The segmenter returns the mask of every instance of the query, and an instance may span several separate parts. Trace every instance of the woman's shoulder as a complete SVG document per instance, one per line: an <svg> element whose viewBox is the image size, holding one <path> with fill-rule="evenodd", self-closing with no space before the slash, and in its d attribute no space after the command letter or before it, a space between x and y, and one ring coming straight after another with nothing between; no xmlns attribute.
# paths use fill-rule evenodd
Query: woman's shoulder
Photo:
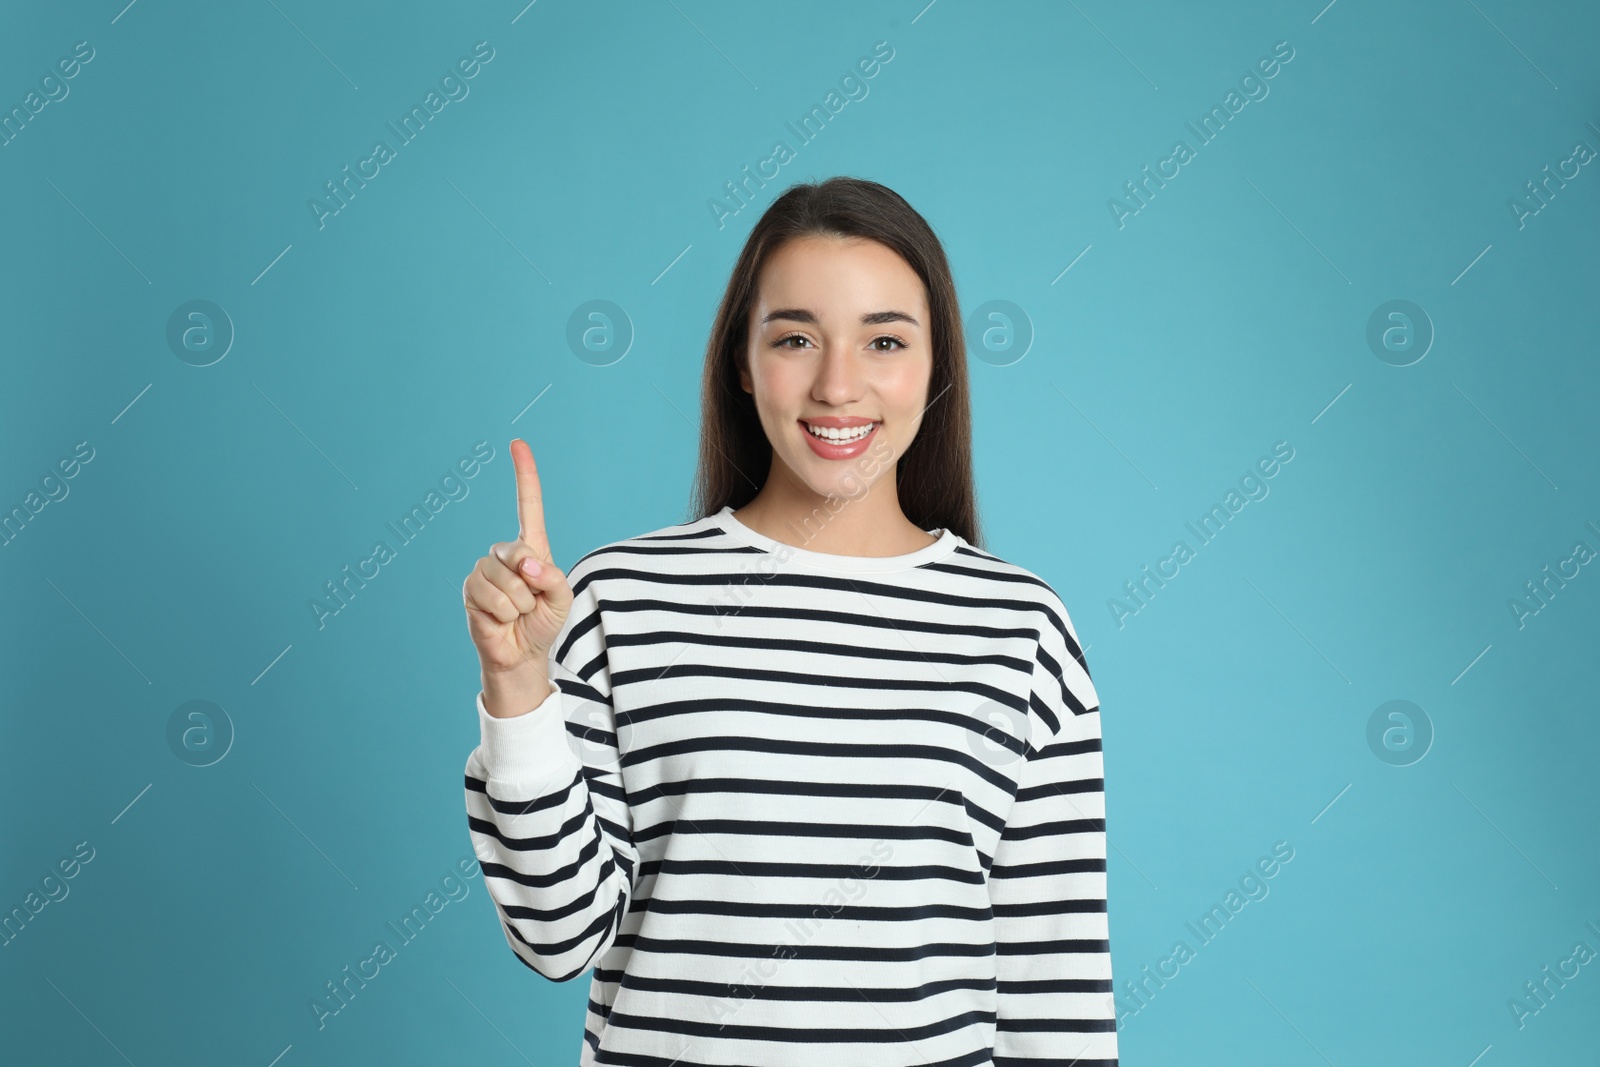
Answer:
<svg viewBox="0 0 1600 1067"><path fill-rule="evenodd" d="M1014 561L971 545L963 540L947 563L959 573L991 583L996 595L1033 603L1038 607L1064 616L1066 611L1062 600L1053 585L1038 573Z"/></svg>
<svg viewBox="0 0 1600 1067"><path fill-rule="evenodd" d="M950 566L982 579L988 584L981 594L993 603L1003 603L1021 610L1034 621L1042 648L1083 662L1077 631L1063 599L1052 584L1038 573L1018 563L963 542L948 562Z"/></svg>
<svg viewBox="0 0 1600 1067"><path fill-rule="evenodd" d="M726 534L711 515L669 525L605 543L581 555L567 570L568 582L576 592L580 582L585 582L598 572L613 570L626 572L671 570L670 561L726 547Z"/></svg>
<svg viewBox="0 0 1600 1067"><path fill-rule="evenodd" d="M958 555L983 568L1032 617L1038 635L1035 662L1046 705L1056 713L1057 723L1069 711L1075 716L1099 709L1099 700L1075 626L1061 597L1050 583L1038 574L1021 565L964 544Z"/></svg>

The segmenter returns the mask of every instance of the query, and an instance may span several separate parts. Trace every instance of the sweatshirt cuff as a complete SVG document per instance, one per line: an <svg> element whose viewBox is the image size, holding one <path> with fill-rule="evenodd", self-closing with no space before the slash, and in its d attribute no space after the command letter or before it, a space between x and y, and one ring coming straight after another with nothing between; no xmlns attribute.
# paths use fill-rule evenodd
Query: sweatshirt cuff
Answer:
<svg viewBox="0 0 1600 1067"><path fill-rule="evenodd" d="M494 717L486 711L481 690L477 693L476 702L480 728L480 756L489 778L505 783L527 783L548 777L560 771L577 772L583 765L571 748L565 722L561 690L552 682L552 691L540 704L528 712L507 718Z"/></svg>

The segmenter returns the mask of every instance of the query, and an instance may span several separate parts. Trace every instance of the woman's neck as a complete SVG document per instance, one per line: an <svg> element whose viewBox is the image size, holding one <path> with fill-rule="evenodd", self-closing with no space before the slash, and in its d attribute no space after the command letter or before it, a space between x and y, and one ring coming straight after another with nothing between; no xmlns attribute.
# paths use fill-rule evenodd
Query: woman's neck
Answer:
<svg viewBox="0 0 1600 1067"><path fill-rule="evenodd" d="M732 514L744 525L783 544L821 553L868 557L882 557L908 554L937 541L909 520L901 509L892 475L872 485L866 493L855 497L827 497L815 493L807 487L784 487L781 480L770 478L755 498Z"/></svg>

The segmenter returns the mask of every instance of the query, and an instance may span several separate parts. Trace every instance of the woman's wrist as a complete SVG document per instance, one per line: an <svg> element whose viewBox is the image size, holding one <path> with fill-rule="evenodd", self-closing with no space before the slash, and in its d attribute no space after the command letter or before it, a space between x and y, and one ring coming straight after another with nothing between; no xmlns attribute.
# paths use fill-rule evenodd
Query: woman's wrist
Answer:
<svg viewBox="0 0 1600 1067"><path fill-rule="evenodd" d="M485 710L492 716L498 718L512 718L532 711L545 701L555 690L548 678L547 672L542 665L528 666L505 672L481 671L483 701Z"/></svg>

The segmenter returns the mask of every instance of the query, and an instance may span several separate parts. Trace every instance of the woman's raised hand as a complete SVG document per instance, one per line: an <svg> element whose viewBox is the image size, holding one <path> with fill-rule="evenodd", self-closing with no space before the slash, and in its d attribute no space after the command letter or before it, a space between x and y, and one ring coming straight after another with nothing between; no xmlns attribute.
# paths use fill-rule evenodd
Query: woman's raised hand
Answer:
<svg viewBox="0 0 1600 1067"><path fill-rule="evenodd" d="M507 718L533 709L552 692L548 680L547 655L569 614L574 597L563 572L554 565L545 529L540 484L531 448L518 438L509 446L515 468L520 530L517 540L492 544L489 553L478 560L462 586L470 634L479 655L483 678L485 708L493 715Z"/></svg>

